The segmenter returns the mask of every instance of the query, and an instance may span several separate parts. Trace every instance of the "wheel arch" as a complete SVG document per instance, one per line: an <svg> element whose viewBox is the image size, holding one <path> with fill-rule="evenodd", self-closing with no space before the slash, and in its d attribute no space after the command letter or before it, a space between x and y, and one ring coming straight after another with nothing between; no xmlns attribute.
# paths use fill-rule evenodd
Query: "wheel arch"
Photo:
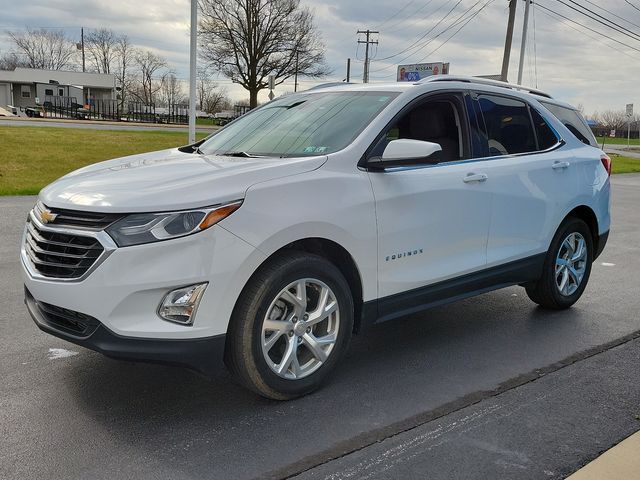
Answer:
<svg viewBox="0 0 640 480"><path fill-rule="evenodd" d="M363 287L361 275L353 256L341 245L329 239L318 237L311 237L293 241L273 253L272 256L279 254L286 250L294 250L303 251L321 256L329 261L337 267L346 279L351 291L354 305L354 334L360 330L363 304Z"/></svg>
<svg viewBox="0 0 640 480"><path fill-rule="evenodd" d="M295 240L288 243L275 250L259 264L249 279L267 263L275 257L281 255L288 250L302 251L320 256L326 259L339 269L345 278L350 288L354 305L354 333L360 332L363 303L363 284L361 274L353 257L346 248L334 241L326 238L318 237L309 237ZM237 303L241 296L239 295L235 302Z"/></svg>
<svg viewBox="0 0 640 480"><path fill-rule="evenodd" d="M594 248L594 252L599 252L598 244L600 240L598 220L596 215L593 209L586 205L579 205L573 209L566 215L561 223L565 222L570 217L578 218L584 221L588 226L591 233Z"/></svg>

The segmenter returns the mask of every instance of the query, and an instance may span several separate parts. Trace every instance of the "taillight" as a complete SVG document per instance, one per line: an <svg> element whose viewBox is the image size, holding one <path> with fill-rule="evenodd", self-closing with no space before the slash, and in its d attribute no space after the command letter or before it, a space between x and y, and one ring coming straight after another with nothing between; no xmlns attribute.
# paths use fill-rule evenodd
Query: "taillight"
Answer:
<svg viewBox="0 0 640 480"><path fill-rule="evenodd" d="M612 161L610 157L605 154L601 154L601 161L609 176L611 175L612 167Z"/></svg>

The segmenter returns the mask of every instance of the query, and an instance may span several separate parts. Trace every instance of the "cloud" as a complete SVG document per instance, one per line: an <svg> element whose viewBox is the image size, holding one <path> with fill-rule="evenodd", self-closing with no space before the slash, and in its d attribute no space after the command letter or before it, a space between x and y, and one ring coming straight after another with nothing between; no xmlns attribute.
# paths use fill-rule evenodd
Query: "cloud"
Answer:
<svg viewBox="0 0 640 480"><path fill-rule="evenodd" d="M398 63L414 63L420 61L450 61L452 73L475 75L500 73L507 18L507 1L494 0L454 36L455 31L462 23L452 26L454 21L478 10L487 1L465 0L370 0L366 2L338 0L302 0L302 4L313 10L317 27L327 48L326 59L334 73L326 81L341 81L346 75L346 59L352 58L351 81L359 81L362 77L364 48L357 43L359 29L380 30L375 37L380 43L372 48L371 78L376 81L393 81ZM626 103L639 102L637 83L640 52L606 39L590 31L545 12L534 4L524 74L524 83L534 85L574 104L582 103L587 111L623 108ZM17 8L15 0L0 0L0 32L35 27L62 28L75 39L79 39L80 27L91 28L106 27L128 35L134 44L165 56L179 77L186 80L188 76L189 22L189 0L159 0L140 2L128 0L22 0ZM594 6L590 8L635 32L639 31L640 14L622 0L611 0L605 3L609 13ZM640 50L640 42L603 26L554 1L542 4L573 20L577 21ZM519 2L510 68L510 80L516 80L524 2ZM246 91L221 77L219 82L237 99L246 97ZM0 33L0 52L11 48L8 36ZM301 89L322 82L301 78ZM282 92L293 90L293 80L277 88ZM401 52L415 42L414 48ZM442 20L454 4L454 10ZM259 99L266 100L267 91Z"/></svg>

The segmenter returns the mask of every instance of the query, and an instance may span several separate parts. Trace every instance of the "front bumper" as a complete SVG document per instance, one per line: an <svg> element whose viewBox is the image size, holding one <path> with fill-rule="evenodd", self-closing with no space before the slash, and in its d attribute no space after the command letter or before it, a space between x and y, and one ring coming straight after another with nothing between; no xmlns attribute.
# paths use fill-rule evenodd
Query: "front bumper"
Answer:
<svg viewBox="0 0 640 480"><path fill-rule="evenodd" d="M200 372L206 375L214 373L219 367L223 359L226 335L218 335L206 338L182 339L164 339L131 337L119 335L113 332L93 317L36 301L25 286L25 303L32 318L41 330L57 337L116 359L183 366ZM58 316L53 316L51 312L67 311L71 319L67 325ZM75 323L84 322L84 328L73 328L74 318L80 319Z"/></svg>
<svg viewBox="0 0 640 480"><path fill-rule="evenodd" d="M200 233L177 239L143 245L113 249L105 260L84 278L68 281L34 275L32 266L24 248L21 253L24 284L36 301L83 313L97 319L109 331L119 336L145 339L178 340L209 338L225 334L236 301L246 282L265 257L259 251L226 230L216 225ZM193 324L188 326L166 321L157 314L158 307L168 292L177 288L205 282L209 284L200 302Z"/></svg>

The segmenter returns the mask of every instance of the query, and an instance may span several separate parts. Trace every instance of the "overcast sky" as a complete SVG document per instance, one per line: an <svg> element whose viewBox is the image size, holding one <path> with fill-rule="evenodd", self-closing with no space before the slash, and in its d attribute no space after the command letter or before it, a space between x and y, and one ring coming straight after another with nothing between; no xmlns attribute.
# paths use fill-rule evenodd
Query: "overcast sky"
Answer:
<svg viewBox="0 0 640 480"><path fill-rule="evenodd" d="M362 44L358 49L356 30L361 29L379 30L378 47L372 47L371 81L395 81L397 64L444 61L450 63L451 73L471 75L500 73L508 13L507 0L301 0L314 11L316 24L326 46L326 59L334 73L325 81L341 81L346 75L346 58L352 58L352 81L361 81L364 52ZM530 30L523 83L537 87L573 104L582 104L588 114L596 110L623 109L626 103L634 103L640 111L640 35L640 4L640 0L575 0L619 25L615 31L573 11L558 0L540 0L531 9ZM188 77L189 0L0 0L0 53L12 48L5 31L33 27L64 28L68 35L79 39L81 26L87 28L106 27L128 35L137 46L151 49L164 56L182 79ZM509 77L512 82L516 79L525 2L521 1L518 6ZM236 99L248 97L240 87L220 77L220 84ZM543 6L585 26L579 26L545 11ZM320 82L302 78L300 84L303 89ZM294 90L290 82L278 87L276 93ZM599 31L627 45L602 37L592 30ZM267 91L259 99L265 101ZM561 0L572 5L573 0Z"/></svg>

